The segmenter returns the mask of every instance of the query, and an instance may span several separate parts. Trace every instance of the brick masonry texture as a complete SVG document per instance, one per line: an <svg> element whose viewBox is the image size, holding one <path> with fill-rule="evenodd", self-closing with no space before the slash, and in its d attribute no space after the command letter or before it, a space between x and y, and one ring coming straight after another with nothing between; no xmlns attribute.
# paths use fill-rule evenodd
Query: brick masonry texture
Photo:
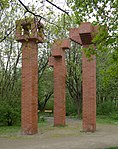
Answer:
<svg viewBox="0 0 118 149"><path fill-rule="evenodd" d="M26 19L18 20L16 22L16 34L15 32L16 39L17 41L22 43L22 88L21 107L21 121L22 133L25 134L29 135L34 134L38 132L38 48L37 44L40 43L42 43L44 40L43 29L43 24L39 22L34 18L24 18Z"/></svg>
<svg viewBox="0 0 118 149"><path fill-rule="evenodd" d="M37 111L38 95L38 60L37 55L38 57L38 51L37 44L35 41L25 42L25 40L22 44L22 101L21 99L22 111L21 109L22 115L21 121L22 129L22 133L25 134L33 134L37 133L38 129L38 115Z"/></svg>
<svg viewBox="0 0 118 149"><path fill-rule="evenodd" d="M54 60L55 58L54 71L54 126L63 125L64 127L65 123L66 115L65 98L65 92L66 88L65 84L66 80L65 62L64 58L62 57L55 57Z"/></svg>
<svg viewBox="0 0 118 149"><path fill-rule="evenodd" d="M52 47L52 57L49 58L49 65L54 67L54 126L65 126L66 114L66 105L65 107L66 101L66 75L67 71L66 73L65 55L65 49L71 48L70 47L70 41L67 39L63 39L65 40L60 40L55 43L54 44Z"/></svg>
<svg viewBox="0 0 118 149"><path fill-rule="evenodd" d="M83 50L82 57L82 90L83 102L82 106L83 106L82 112L83 116L83 131L89 132L87 131L94 132L96 129L96 61L94 56L92 56L90 57L94 59L90 61L86 58L86 57ZM89 22L82 22L79 27L80 28L76 28L70 29L69 35L71 40L72 40L83 46L83 48L87 48L92 44L92 40L98 31L98 26L94 26Z"/></svg>
<svg viewBox="0 0 118 149"><path fill-rule="evenodd" d="M82 57L82 81L83 97L83 111L82 109L83 113L83 131L92 132L94 132L96 129L96 61L95 56L92 56L93 60L89 61L88 60L85 55L83 50ZM88 47L87 45L83 47Z"/></svg>

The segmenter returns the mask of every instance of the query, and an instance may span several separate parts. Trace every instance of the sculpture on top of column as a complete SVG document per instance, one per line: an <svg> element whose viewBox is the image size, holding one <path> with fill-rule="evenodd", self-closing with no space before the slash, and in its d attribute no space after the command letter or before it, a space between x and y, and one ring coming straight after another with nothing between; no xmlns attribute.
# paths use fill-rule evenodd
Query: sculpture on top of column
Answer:
<svg viewBox="0 0 118 149"><path fill-rule="evenodd" d="M22 133L24 134L28 134L28 135L37 133L38 131L38 107L38 45L36 44L44 42L43 41L44 36L43 35L43 25L34 18L35 19L30 18L26 18L26 19L16 21L16 40L22 43L22 88L21 107L21 121Z"/></svg>

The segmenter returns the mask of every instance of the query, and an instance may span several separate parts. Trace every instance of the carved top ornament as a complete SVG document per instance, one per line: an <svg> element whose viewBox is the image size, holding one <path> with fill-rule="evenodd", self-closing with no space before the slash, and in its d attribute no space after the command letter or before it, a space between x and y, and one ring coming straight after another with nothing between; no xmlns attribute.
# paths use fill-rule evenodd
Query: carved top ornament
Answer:
<svg viewBox="0 0 118 149"><path fill-rule="evenodd" d="M42 43L44 40L43 28L44 28L43 24L38 21L37 19L33 18L25 18L27 19L17 20L16 23L16 40L20 42L35 40L37 43Z"/></svg>

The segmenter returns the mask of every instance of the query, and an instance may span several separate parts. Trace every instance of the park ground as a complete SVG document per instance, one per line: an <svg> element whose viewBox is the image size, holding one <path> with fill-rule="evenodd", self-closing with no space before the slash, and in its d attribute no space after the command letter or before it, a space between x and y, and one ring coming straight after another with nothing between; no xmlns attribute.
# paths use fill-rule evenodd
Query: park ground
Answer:
<svg viewBox="0 0 118 149"><path fill-rule="evenodd" d="M97 131L93 133L86 133L81 131L82 125L82 124L81 120L69 118L66 121L67 124L66 127L53 127L53 118L51 117L46 117L46 121L39 123L39 130L38 134L26 136L27 135L21 135L20 128L21 127L12 127L7 130L7 127L2 127L6 130L4 130L0 128L0 149L103 149L113 147L118 148L118 123L111 124L105 123L97 123Z"/></svg>

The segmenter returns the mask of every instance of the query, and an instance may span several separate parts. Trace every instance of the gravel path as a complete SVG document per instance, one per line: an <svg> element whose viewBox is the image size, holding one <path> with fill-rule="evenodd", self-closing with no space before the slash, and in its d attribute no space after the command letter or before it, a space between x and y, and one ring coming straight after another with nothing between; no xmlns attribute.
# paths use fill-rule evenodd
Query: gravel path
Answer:
<svg viewBox="0 0 118 149"><path fill-rule="evenodd" d="M65 127L53 127L53 118L47 118L48 123L49 124L40 128L39 129L39 133L35 135L27 136L23 136L19 133L14 135L8 136L1 136L0 139L0 149L100 149L113 146L118 146L118 125L98 124L97 125L97 131L93 133L85 133L80 131L81 129L81 121L72 119L67 119L67 126Z"/></svg>

